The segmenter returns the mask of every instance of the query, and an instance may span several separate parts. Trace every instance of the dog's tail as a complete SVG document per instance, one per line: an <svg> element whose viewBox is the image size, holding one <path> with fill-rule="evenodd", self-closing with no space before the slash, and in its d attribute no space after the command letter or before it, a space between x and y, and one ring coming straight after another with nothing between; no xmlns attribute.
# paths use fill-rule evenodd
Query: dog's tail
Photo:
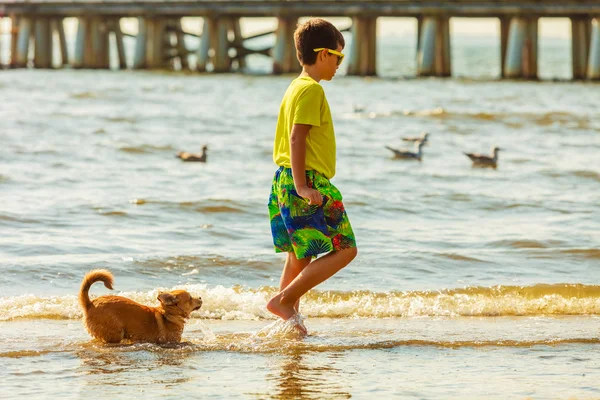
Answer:
<svg viewBox="0 0 600 400"><path fill-rule="evenodd" d="M113 279L113 275L107 270L101 269L97 269L91 271L86 274L82 282L79 294L79 300L80 304L84 311L87 311L92 305L88 295L88 292L92 284L98 281L102 281L107 288L112 290Z"/></svg>

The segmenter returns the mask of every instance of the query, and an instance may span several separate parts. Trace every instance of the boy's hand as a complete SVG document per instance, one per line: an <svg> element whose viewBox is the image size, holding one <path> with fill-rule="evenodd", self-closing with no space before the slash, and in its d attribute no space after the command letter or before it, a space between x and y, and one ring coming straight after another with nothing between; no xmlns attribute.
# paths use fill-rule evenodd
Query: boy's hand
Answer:
<svg viewBox="0 0 600 400"><path fill-rule="evenodd" d="M310 206L311 205L321 205L323 200L322 196L320 192L307 186L299 188L297 188L297 191L298 195L308 200Z"/></svg>

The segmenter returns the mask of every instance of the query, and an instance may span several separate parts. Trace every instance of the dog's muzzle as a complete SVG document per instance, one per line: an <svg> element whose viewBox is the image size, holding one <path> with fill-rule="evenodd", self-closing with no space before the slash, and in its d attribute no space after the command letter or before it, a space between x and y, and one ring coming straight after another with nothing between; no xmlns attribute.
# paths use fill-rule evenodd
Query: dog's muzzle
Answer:
<svg viewBox="0 0 600 400"><path fill-rule="evenodd" d="M200 298L198 298L199 302L199 305L192 310L194 311L199 310L201 307L203 303L202 299Z"/></svg>

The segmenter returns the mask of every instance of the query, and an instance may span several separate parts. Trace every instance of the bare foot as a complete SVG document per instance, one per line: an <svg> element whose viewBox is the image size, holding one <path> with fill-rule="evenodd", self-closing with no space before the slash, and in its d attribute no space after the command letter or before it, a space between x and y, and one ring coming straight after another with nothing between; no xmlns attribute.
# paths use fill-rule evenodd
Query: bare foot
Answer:
<svg viewBox="0 0 600 400"><path fill-rule="evenodd" d="M284 320L288 320L296 314L296 310L294 308L292 304L286 304L282 302L282 296L280 292L269 301L266 306L269 311L274 314L278 316Z"/></svg>
<svg viewBox="0 0 600 400"><path fill-rule="evenodd" d="M273 297L267 304L267 309L272 313L280 317L285 321L289 321L293 323L296 329L303 335L307 335L308 333L307 329L299 318L296 310L292 304L287 304L283 301L281 293Z"/></svg>

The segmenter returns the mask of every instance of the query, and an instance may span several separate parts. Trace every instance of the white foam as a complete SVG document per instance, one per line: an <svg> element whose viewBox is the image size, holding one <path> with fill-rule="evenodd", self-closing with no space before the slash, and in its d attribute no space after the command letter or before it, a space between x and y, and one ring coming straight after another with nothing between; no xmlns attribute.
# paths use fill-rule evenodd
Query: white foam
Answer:
<svg viewBox="0 0 600 400"><path fill-rule="evenodd" d="M451 317L460 316L600 315L600 299L598 287L579 285L549 287L542 285L522 288L515 287L469 288L452 291L430 292L402 292L378 293L366 291L356 292L311 292L302 299L301 312L308 317L351 318L369 318L443 316ZM209 286L204 284L178 286L171 288L159 288L145 292L131 292L115 293L145 305L158 306L157 296L162 291L185 289L193 295L202 297L203 303L201 310L194 312L191 318L231 320L247 320L276 319L266 309L266 303L276 292L275 288L252 289L237 287ZM15 297L0 297L0 320L9 320L17 318L56 318L75 319L83 316L75 295L43 297L29 294Z"/></svg>

